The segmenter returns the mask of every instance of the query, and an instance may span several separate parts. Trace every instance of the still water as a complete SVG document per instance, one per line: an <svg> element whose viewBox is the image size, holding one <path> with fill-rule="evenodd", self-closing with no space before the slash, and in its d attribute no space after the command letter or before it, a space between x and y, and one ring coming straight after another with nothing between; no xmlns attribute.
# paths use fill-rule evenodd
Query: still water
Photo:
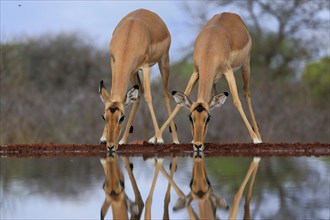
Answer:
<svg viewBox="0 0 330 220"><path fill-rule="evenodd" d="M134 217L144 219L162 219L168 217L172 219L207 218L227 219L230 217L238 219L248 218L255 219L330 219L330 157L299 157L281 158L277 157L261 158L260 162L257 158L223 157L214 157L199 155L192 157L159 158L125 157L114 155L104 158L29 158L25 159L9 158L1 158L0 219L99 219L103 216L105 219Z"/></svg>

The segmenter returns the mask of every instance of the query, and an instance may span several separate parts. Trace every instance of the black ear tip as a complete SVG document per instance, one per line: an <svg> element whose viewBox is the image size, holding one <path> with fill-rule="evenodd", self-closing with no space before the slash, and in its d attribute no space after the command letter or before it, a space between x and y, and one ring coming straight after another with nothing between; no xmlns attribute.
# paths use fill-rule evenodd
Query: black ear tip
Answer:
<svg viewBox="0 0 330 220"><path fill-rule="evenodd" d="M100 89L101 88L104 87L104 83L102 79L99 84Z"/></svg>
<svg viewBox="0 0 330 220"><path fill-rule="evenodd" d="M105 87L104 86L103 80L101 80L99 84L99 93L101 93L101 88Z"/></svg>
<svg viewBox="0 0 330 220"><path fill-rule="evenodd" d="M224 92L224 95L227 96L230 94L228 92Z"/></svg>
<svg viewBox="0 0 330 220"><path fill-rule="evenodd" d="M174 96L177 92L178 91L172 91L172 95Z"/></svg>
<svg viewBox="0 0 330 220"><path fill-rule="evenodd" d="M134 89L137 89L138 91L139 87L138 85L134 85Z"/></svg>

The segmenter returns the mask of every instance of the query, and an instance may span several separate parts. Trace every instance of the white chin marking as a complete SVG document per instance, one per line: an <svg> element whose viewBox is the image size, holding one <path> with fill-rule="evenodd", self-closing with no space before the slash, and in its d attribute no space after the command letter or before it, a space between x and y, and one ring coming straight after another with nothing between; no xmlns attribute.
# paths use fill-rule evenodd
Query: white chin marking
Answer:
<svg viewBox="0 0 330 220"><path fill-rule="evenodd" d="M256 144L262 143L262 141L258 139L253 139L253 143Z"/></svg>
<svg viewBox="0 0 330 220"><path fill-rule="evenodd" d="M119 145L125 144L126 143L122 140L120 140L119 143Z"/></svg>
<svg viewBox="0 0 330 220"><path fill-rule="evenodd" d="M261 158L259 157L255 157L254 156L253 161L257 163L259 162Z"/></svg>

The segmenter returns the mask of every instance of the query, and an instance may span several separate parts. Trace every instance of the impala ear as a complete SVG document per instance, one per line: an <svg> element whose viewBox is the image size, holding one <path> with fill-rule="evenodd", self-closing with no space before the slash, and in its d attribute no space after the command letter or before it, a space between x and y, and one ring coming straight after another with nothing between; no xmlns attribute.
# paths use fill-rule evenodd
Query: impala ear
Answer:
<svg viewBox="0 0 330 220"><path fill-rule="evenodd" d="M187 106L185 107L190 108L192 104L191 100L184 94L180 92L176 91L172 91L172 94L174 98L176 103L182 106Z"/></svg>
<svg viewBox="0 0 330 220"><path fill-rule="evenodd" d="M126 95L125 106L126 106L132 103L137 100L138 96L138 93L139 87L140 86L136 85L135 86L128 90L127 94Z"/></svg>
<svg viewBox="0 0 330 220"><path fill-rule="evenodd" d="M211 200L215 206L222 209L229 210L229 206L224 198L220 196L214 195L216 194L211 194Z"/></svg>
<svg viewBox="0 0 330 220"><path fill-rule="evenodd" d="M173 211L177 211L182 209L186 207L191 204L192 198L191 193L190 193L186 196L182 197L178 198L178 199L173 207Z"/></svg>
<svg viewBox="0 0 330 220"><path fill-rule="evenodd" d="M101 208L100 215L100 219L103 220L104 220L105 217L111 204L111 202L110 198L107 197L109 196L107 196Z"/></svg>
<svg viewBox="0 0 330 220"><path fill-rule="evenodd" d="M103 81L104 80L100 81L99 86L99 91L100 97L103 103L104 103L109 100L110 100L110 97L107 91L106 90L106 89L104 85Z"/></svg>
<svg viewBox="0 0 330 220"><path fill-rule="evenodd" d="M212 100L209 102L210 110L214 108L215 107L219 107L224 104L225 101L228 95L228 92L223 92L225 93L216 94L218 95L213 96Z"/></svg>

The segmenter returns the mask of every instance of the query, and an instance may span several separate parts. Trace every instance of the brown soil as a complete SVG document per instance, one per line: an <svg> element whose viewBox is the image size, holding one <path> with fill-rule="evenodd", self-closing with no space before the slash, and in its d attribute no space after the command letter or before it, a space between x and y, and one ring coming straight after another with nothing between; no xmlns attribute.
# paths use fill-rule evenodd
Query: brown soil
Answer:
<svg viewBox="0 0 330 220"><path fill-rule="evenodd" d="M317 143L263 143L259 144L245 143L232 143L228 144L210 143L206 143L204 153L208 156L237 156L250 157L255 156L264 157L281 156L285 157L312 156L330 156L330 144L315 142ZM107 152L105 145L81 144L58 144L41 143L37 144L28 144L6 145L0 146L0 157L71 157L86 157L105 156ZM142 156L146 158L157 156L157 157L172 156L193 156L193 149L192 144L181 144L177 145L173 144L154 145L144 142L141 144L127 144L121 145L117 151L118 154L124 156Z"/></svg>

